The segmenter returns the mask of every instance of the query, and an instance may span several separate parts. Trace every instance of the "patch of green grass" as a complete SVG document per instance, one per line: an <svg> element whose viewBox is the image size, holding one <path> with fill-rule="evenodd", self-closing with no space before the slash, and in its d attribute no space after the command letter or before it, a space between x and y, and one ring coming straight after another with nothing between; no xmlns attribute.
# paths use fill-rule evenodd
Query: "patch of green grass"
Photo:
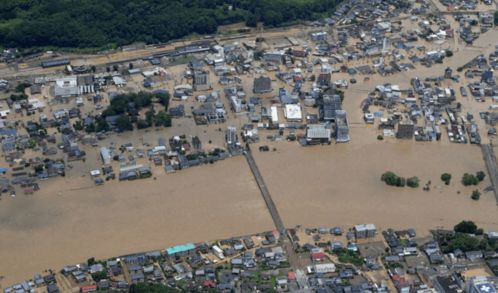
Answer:
<svg viewBox="0 0 498 293"><path fill-rule="evenodd" d="M340 262L353 264L359 266L363 265L365 262L363 258L357 253L348 251L349 250L343 249L339 249L332 252L337 255Z"/></svg>

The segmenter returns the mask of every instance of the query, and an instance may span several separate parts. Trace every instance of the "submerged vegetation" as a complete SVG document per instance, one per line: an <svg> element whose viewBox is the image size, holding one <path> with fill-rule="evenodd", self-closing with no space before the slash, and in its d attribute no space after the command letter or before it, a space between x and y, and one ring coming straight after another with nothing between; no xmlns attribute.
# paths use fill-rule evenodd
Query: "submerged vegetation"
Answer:
<svg viewBox="0 0 498 293"><path fill-rule="evenodd" d="M387 185L391 186L404 187L405 185L411 187L411 188L415 188L419 187L419 181L420 181L418 177L414 176L407 179L405 177L401 177L390 171L388 171L381 175L381 181L385 182Z"/></svg>

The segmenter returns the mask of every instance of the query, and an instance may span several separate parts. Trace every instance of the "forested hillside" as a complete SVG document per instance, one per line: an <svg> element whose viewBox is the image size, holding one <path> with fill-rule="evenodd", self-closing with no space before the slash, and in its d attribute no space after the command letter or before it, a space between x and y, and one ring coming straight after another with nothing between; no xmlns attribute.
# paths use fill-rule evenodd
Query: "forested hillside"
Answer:
<svg viewBox="0 0 498 293"><path fill-rule="evenodd" d="M117 46L140 41L151 43L163 42L193 33L210 34L216 31L217 26L243 21L250 26L254 26L260 21L269 26L277 26L283 23L298 20L309 20L323 16L328 12L332 12L334 8L341 0L125 0L2 0L0 4L0 46L24 48L47 46L69 48L99 48L111 45Z"/></svg>

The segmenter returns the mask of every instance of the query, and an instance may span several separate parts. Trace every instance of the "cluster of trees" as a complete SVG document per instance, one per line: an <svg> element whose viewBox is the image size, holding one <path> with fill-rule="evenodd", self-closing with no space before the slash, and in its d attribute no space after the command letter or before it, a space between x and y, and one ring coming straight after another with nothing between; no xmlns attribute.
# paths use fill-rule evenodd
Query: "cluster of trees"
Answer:
<svg viewBox="0 0 498 293"><path fill-rule="evenodd" d="M25 93L22 93L18 94L12 94L9 96L10 100L15 102L16 101L27 100L28 98L28 97Z"/></svg>
<svg viewBox="0 0 498 293"><path fill-rule="evenodd" d="M476 234L482 234L482 230L481 228L480 231L481 233L477 233L479 229L476 224L472 221L470 221L464 220L454 226L454 231L457 233Z"/></svg>
<svg viewBox="0 0 498 293"><path fill-rule="evenodd" d="M475 175L473 174L465 173L462 177L461 181L464 186L478 185L481 181L483 181L486 175L483 171L478 171ZM452 175L448 173L443 173L441 176L441 180L447 185L449 185L451 181ZM473 200L479 200L481 195L480 191L476 189L477 190L473 190L470 196Z"/></svg>
<svg viewBox="0 0 498 293"><path fill-rule="evenodd" d="M364 258L363 258L356 252L351 252L344 248L339 248L341 249L336 249L331 252L335 254L338 256L338 260L343 263L348 263L353 264L357 266L361 266L365 263Z"/></svg>
<svg viewBox="0 0 498 293"><path fill-rule="evenodd" d="M138 129L142 129L147 128L153 126L153 125L158 126L170 127L171 125L171 118L169 114L168 114L164 111L160 111L157 113L152 109L145 113L146 118L144 119L140 119L140 118L136 121Z"/></svg>
<svg viewBox="0 0 498 293"><path fill-rule="evenodd" d="M138 129L142 129L154 126L159 126L170 127L172 122L171 116L167 113L170 97L168 93L157 93L139 92L137 93L130 93L118 95L112 99L110 105L103 111L102 115L96 118L94 123L85 127L82 121L77 121L74 125L75 130L84 130L89 133L109 130L109 125L105 119L110 116L118 116L115 121L116 127L119 131L133 131L135 123ZM150 109L145 112L145 120L139 116L140 110L148 107ZM160 103L163 109L155 113L154 103Z"/></svg>
<svg viewBox="0 0 498 293"><path fill-rule="evenodd" d="M26 82L21 82L19 83L18 83L15 89L16 92L20 93L24 93L26 88L28 88L32 85L30 83Z"/></svg>
<svg viewBox="0 0 498 293"><path fill-rule="evenodd" d="M102 271L93 273L92 275L91 273L92 278L95 282L99 282L99 281L104 279L108 279L107 271L105 270Z"/></svg>
<svg viewBox="0 0 498 293"><path fill-rule="evenodd" d="M419 178L415 176L407 178L396 175L394 172L388 171L383 174L382 173L381 180L383 181L388 185L393 186L404 187L405 185L413 188L417 188L419 185Z"/></svg>
<svg viewBox="0 0 498 293"><path fill-rule="evenodd" d="M153 100L156 96L154 94L146 92L139 92L137 93L131 93L121 94L116 96L112 99L110 104L107 108L101 115L105 117L124 114L127 113L130 115L137 115L139 110L152 105Z"/></svg>
<svg viewBox="0 0 498 293"><path fill-rule="evenodd" d="M465 252L467 251L480 250L490 251L493 250L498 250L498 244L496 240L487 238L483 236L483 229L477 227L475 223L471 221L462 221L454 227L455 234L438 240L442 248L445 253L453 252L454 250L459 249Z"/></svg>
<svg viewBox="0 0 498 293"><path fill-rule="evenodd" d="M486 175L485 174L483 171L478 171L475 175L467 173L464 174L462 178L462 184L466 186L474 185L478 185L481 181L483 181Z"/></svg>
<svg viewBox="0 0 498 293"><path fill-rule="evenodd" d="M457 249L459 249L465 252L467 251L482 250L489 251L498 249L498 246L495 241L482 237L477 237L469 234L457 233L443 246L443 252L452 252Z"/></svg>
<svg viewBox="0 0 498 293"><path fill-rule="evenodd" d="M179 0L172 1L140 0L121 1L117 0L100 1L96 0L82 0L76 2L69 0L26 1L24 0L0 1L0 43L5 46L22 48L39 47L84 48L99 48L124 45L135 42L157 43L167 41L194 33L209 34L216 32L218 25L225 25L243 21L249 26L255 27L259 21L268 26L276 26L298 20L310 20L319 18L331 12L341 0Z"/></svg>

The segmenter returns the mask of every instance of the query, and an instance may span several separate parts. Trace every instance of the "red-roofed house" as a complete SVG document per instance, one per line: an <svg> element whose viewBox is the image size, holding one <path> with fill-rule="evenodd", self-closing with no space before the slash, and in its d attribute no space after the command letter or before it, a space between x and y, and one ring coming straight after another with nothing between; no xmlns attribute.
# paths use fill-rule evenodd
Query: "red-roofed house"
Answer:
<svg viewBox="0 0 498 293"><path fill-rule="evenodd" d="M80 292L83 293L96 292L97 290L97 285L86 285L88 286L84 286L80 288Z"/></svg>
<svg viewBox="0 0 498 293"><path fill-rule="evenodd" d="M204 280L202 284L203 287L206 288L216 288L216 283L214 281L210 280Z"/></svg>
<svg viewBox="0 0 498 293"><path fill-rule="evenodd" d="M313 261L320 262L326 259L326 257L325 253L321 252L313 252L315 253L311 253L311 258Z"/></svg>
<svg viewBox="0 0 498 293"><path fill-rule="evenodd" d="M289 272L288 273L287 277L289 281L295 281L296 279L296 273L291 271Z"/></svg>

